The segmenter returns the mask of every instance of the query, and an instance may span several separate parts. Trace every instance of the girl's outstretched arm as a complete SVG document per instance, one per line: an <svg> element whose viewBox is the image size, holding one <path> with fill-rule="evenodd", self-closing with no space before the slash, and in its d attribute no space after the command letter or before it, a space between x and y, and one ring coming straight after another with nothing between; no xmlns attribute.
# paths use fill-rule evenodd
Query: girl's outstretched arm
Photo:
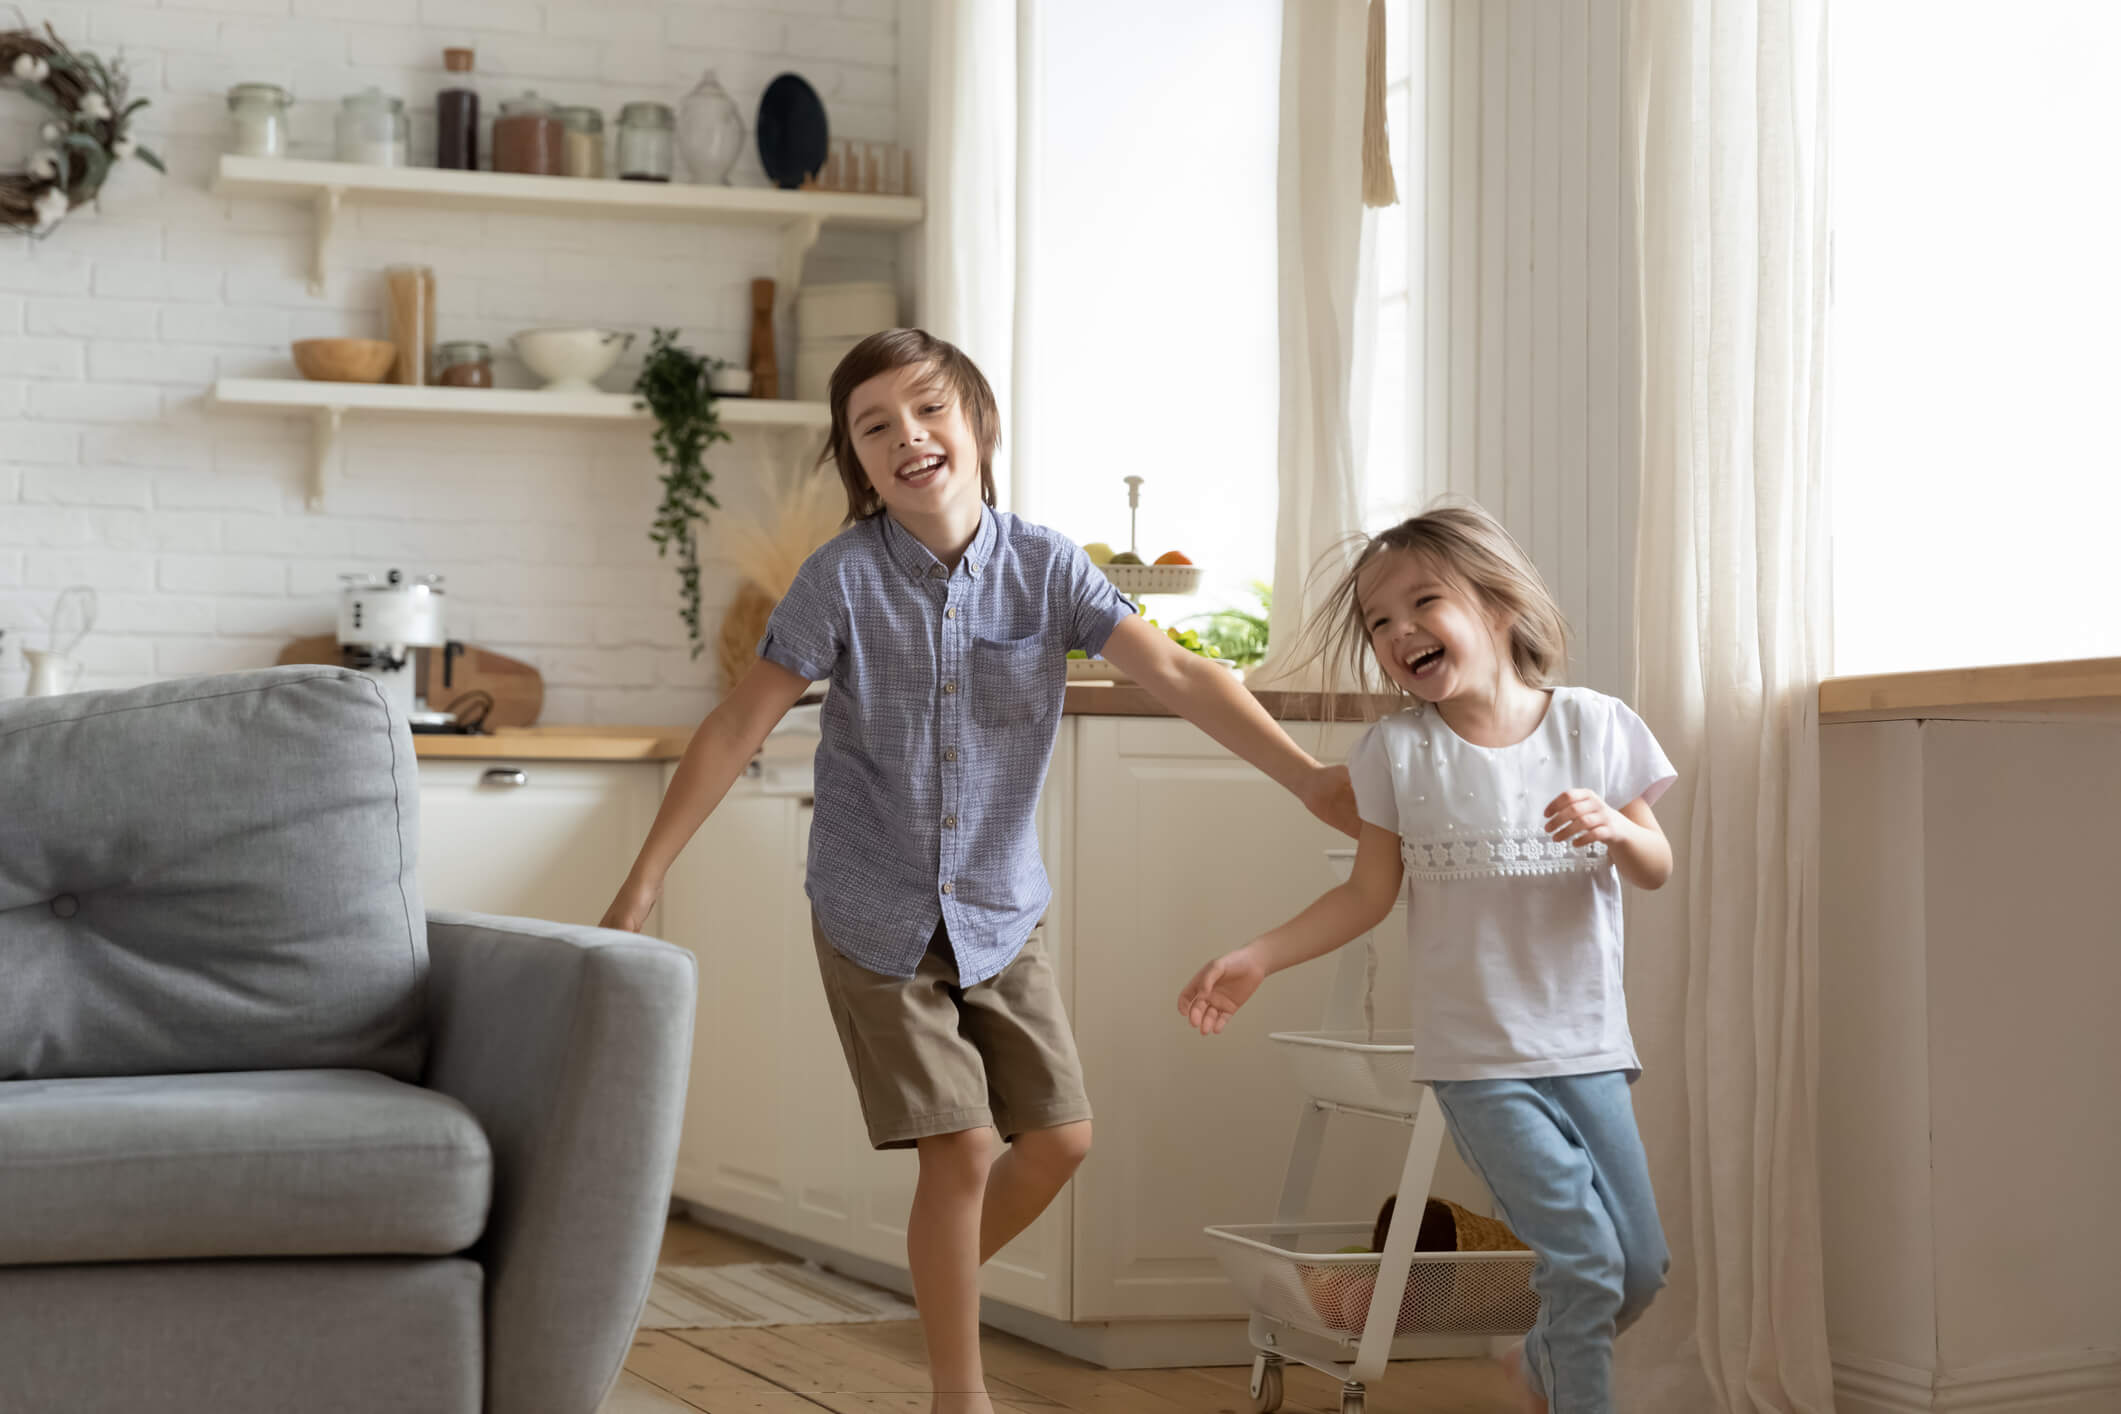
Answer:
<svg viewBox="0 0 2121 1414"><path fill-rule="evenodd" d="M1399 895L1403 874L1399 836L1367 821L1363 825L1350 880L1327 892L1292 920L1204 966L1187 985L1178 1001L1181 1015L1205 1035L1220 1034L1232 1014L1248 1000L1269 975L1331 952L1378 925L1389 913Z"/></svg>
<svg viewBox="0 0 2121 1414"><path fill-rule="evenodd" d="M1345 766L1324 766L1301 749L1227 668L1182 649L1138 614L1120 621L1102 649L1104 657L1121 668L1165 706L1205 730L1210 737L1296 795L1315 816L1345 834L1357 837L1360 822Z"/></svg>
<svg viewBox="0 0 2121 1414"><path fill-rule="evenodd" d="M810 681L772 661L761 658L703 722L688 744L634 865L602 921L604 927L636 932L658 898L669 866L762 745L769 732L808 689Z"/></svg>

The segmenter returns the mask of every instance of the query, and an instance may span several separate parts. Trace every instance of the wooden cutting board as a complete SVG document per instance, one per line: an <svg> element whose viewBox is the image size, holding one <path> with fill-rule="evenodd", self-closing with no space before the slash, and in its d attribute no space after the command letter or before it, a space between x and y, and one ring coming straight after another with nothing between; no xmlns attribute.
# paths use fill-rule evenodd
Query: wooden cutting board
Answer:
<svg viewBox="0 0 2121 1414"><path fill-rule="evenodd" d="M532 665L476 646L464 645L445 669L443 648L414 649L423 659L415 683L434 710L456 710L465 717L475 714L475 699L453 708L471 692L486 692L494 702L483 723L487 728L533 726L542 710L544 691L542 677ZM337 665L343 661L335 635L319 635L296 640L283 647L277 661L282 664L311 663Z"/></svg>

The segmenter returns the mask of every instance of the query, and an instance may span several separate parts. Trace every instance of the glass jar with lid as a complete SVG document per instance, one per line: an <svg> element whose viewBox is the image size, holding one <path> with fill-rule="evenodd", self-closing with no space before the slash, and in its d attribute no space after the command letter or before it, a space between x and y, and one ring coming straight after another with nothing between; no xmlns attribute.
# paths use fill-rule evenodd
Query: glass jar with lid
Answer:
<svg viewBox="0 0 2121 1414"><path fill-rule="evenodd" d="M562 170L562 149L563 129L555 105L531 91L518 98L503 101L492 129L492 161L493 171L534 175L559 175Z"/></svg>
<svg viewBox="0 0 2121 1414"><path fill-rule="evenodd" d="M659 102L633 102L625 105L620 112L617 140L617 164L619 177L624 180L667 182L671 180L674 160L674 114L670 106Z"/></svg>
<svg viewBox="0 0 2121 1414"><path fill-rule="evenodd" d="M568 106L558 110L563 129L562 150L562 173L569 177L600 178L606 176L604 126L603 115L597 108L586 106Z"/></svg>
<svg viewBox="0 0 2121 1414"><path fill-rule="evenodd" d="M491 388L493 384L490 346L484 341L443 342L436 351L436 383L441 386L472 388Z"/></svg>
<svg viewBox="0 0 2121 1414"><path fill-rule="evenodd" d="M397 167L407 165L409 125L403 102L372 87L343 99L337 121L337 156L340 161Z"/></svg>
<svg viewBox="0 0 2121 1414"><path fill-rule="evenodd" d="M277 158L286 156L288 137L288 114L292 99L287 90L277 85L265 83L243 83L232 87L226 95L231 124L230 152L236 155Z"/></svg>

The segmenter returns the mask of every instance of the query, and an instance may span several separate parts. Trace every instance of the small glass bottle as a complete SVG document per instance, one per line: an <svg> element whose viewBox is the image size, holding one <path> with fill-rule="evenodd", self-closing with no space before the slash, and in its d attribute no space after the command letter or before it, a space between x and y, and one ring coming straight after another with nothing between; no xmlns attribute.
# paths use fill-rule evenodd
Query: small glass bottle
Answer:
<svg viewBox="0 0 2121 1414"><path fill-rule="evenodd" d="M592 106L570 106L559 109L563 133L562 174L568 176L582 178L603 178L606 174L603 114Z"/></svg>
<svg viewBox="0 0 2121 1414"><path fill-rule="evenodd" d="M493 171L530 175L557 175L561 174L563 129L554 105L531 91L518 98L503 101L493 128Z"/></svg>
<svg viewBox="0 0 2121 1414"><path fill-rule="evenodd" d="M435 382L441 386L472 388L492 388L493 380L490 345L482 341L453 341L439 345L435 361Z"/></svg>
<svg viewBox="0 0 2121 1414"><path fill-rule="evenodd" d="M451 86L441 89L437 101L437 168L445 170L478 170L479 98L468 77L473 68L474 51L467 48L449 48L444 51L445 69L454 77Z"/></svg>
<svg viewBox="0 0 2121 1414"><path fill-rule="evenodd" d="M337 121L337 156L339 161L381 166L401 167L407 164L409 125L402 101L373 87L343 99Z"/></svg>
<svg viewBox="0 0 2121 1414"><path fill-rule="evenodd" d="M671 181L674 155L674 116L669 105L656 102L633 102L623 106L619 120L617 142L617 163L619 177L624 180L662 182Z"/></svg>
<svg viewBox="0 0 2121 1414"><path fill-rule="evenodd" d="M265 83L244 83L232 87L226 96L231 122L231 153L244 156L277 158L286 156L291 95L281 86Z"/></svg>
<svg viewBox="0 0 2121 1414"><path fill-rule="evenodd" d="M678 120L677 141L693 182L728 185L730 174L743 150L746 128L735 102L717 80L714 70L707 70L699 84L682 100Z"/></svg>

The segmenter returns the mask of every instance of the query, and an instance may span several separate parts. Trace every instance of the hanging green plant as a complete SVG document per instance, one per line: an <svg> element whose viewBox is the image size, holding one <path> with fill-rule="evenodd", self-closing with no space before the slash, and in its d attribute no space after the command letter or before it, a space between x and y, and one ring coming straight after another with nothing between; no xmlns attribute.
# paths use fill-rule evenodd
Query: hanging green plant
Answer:
<svg viewBox="0 0 2121 1414"><path fill-rule="evenodd" d="M46 147L33 155L25 172L0 172L0 227L19 229L40 237L52 230L69 211L94 201L113 163L133 156L160 172L165 170L160 158L130 137L130 123L148 99L128 100L128 79L122 62L69 49L48 24L43 37L26 27L0 32L0 85L17 88L49 115L39 130Z"/></svg>
<svg viewBox="0 0 2121 1414"><path fill-rule="evenodd" d="M706 522L708 510L721 508L711 491L712 474L704 458L712 444L731 439L720 423L709 379L724 361L694 353L676 342L677 330L656 329L634 389L657 422L653 443L655 454L666 469L662 478L664 493L650 535L662 558L677 550L682 612L696 659L706 647L700 623L700 571L697 529Z"/></svg>

